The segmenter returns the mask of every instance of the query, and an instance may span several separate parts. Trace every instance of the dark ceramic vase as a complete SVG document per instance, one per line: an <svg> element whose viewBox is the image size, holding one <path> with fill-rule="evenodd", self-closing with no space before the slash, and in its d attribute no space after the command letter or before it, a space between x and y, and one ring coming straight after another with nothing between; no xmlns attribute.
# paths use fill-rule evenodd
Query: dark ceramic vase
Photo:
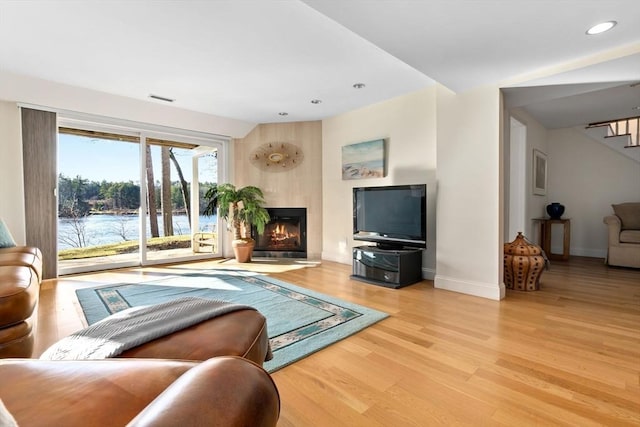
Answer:
<svg viewBox="0 0 640 427"><path fill-rule="evenodd" d="M560 219L565 210L565 206L559 203L555 202L552 203L546 206L546 210L551 219Z"/></svg>

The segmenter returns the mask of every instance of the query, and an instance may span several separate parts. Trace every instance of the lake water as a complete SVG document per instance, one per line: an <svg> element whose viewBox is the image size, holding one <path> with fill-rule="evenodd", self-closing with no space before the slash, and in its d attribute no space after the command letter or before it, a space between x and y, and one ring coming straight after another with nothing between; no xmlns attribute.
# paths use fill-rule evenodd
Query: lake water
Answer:
<svg viewBox="0 0 640 427"><path fill-rule="evenodd" d="M125 240L139 240L139 218L135 215L89 215L84 221L84 237L86 246L94 246L121 242ZM72 220L65 218L58 218L58 249L60 250L78 247L75 227ZM187 215L174 215L173 219L174 235L186 235L191 234ZM213 231L217 224L217 216L201 216L199 220L199 229L203 231ZM163 229L163 221L162 216L158 214L158 227L161 236ZM147 220L147 238L151 237L149 225Z"/></svg>

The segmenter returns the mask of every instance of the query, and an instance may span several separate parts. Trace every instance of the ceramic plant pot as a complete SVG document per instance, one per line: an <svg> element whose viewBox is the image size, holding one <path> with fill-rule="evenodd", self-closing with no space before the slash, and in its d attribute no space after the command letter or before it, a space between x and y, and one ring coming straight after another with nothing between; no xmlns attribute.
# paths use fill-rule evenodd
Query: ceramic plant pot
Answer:
<svg viewBox="0 0 640 427"><path fill-rule="evenodd" d="M251 239L241 239L237 240L233 240L232 245L235 255L236 261L240 263L244 263L251 262L252 253L255 246L255 240Z"/></svg>

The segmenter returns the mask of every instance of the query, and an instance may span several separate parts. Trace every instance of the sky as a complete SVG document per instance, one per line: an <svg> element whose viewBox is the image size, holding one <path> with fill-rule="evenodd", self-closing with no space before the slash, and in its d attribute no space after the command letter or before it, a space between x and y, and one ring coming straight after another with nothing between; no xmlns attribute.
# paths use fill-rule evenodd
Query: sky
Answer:
<svg viewBox="0 0 640 427"><path fill-rule="evenodd" d="M65 134L58 134L58 173L70 178L81 177L90 181L100 182L104 180L111 182L132 181L136 184L140 179L139 163L140 161L139 144L135 143L97 139ZM192 173L190 150L180 149L173 150L182 169L185 179L190 182ZM214 181L215 168L213 158L209 157L200 164L200 180L204 182L210 182ZM152 145L152 160L155 179L161 177L160 147ZM172 164L171 181L178 181L178 176ZM204 163L208 167L203 167Z"/></svg>
<svg viewBox="0 0 640 427"><path fill-rule="evenodd" d="M375 140L343 146L342 151L342 161L344 165L359 163L365 163L370 161L383 159L384 155L384 144L383 140Z"/></svg>

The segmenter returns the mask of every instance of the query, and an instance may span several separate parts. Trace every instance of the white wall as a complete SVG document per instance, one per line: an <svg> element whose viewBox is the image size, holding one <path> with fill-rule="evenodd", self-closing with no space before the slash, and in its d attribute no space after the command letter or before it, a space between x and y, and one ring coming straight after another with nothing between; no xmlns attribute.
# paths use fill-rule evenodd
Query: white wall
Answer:
<svg viewBox="0 0 640 427"><path fill-rule="evenodd" d="M432 279L435 273L436 209L436 132L435 109L435 87L430 88L337 116L323 121L322 183L323 191L323 245L322 258L347 264L352 262L352 247L357 246L352 239L352 187L426 183L428 187L427 212L427 249L423 255L423 277ZM387 164L388 175L383 178L374 179L342 180L341 165L342 146L375 139L385 139L388 151Z"/></svg>
<svg viewBox="0 0 640 427"><path fill-rule="evenodd" d="M244 137L256 124L187 110L179 108L179 103L169 106L158 101L145 101L67 85L15 74L0 70L0 100L12 101L40 106L52 109L66 110L112 118L181 129L234 137Z"/></svg>
<svg viewBox="0 0 640 427"><path fill-rule="evenodd" d="M437 273L435 279L435 287L498 300L504 297L505 291L502 279L503 213L502 194L501 109L500 91L498 87L486 87L460 94L456 94L441 86L437 88L437 178L439 186L437 212Z"/></svg>
<svg viewBox="0 0 640 427"><path fill-rule="evenodd" d="M4 219L17 244L24 245L26 241L25 228L24 193L22 161L21 129L20 111L15 103L0 101L0 204L0 218Z"/></svg>
<svg viewBox="0 0 640 427"><path fill-rule="evenodd" d="M612 213L611 204L634 201L640 202L640 164L620 154L573 128L548 130L548 202L559 202L566 206L564 217L571 218L571 248L569 252L573 255L605 258L607 247L607 229L603 222L603 217ZM553 231L552 252L562 253L560 238L562 233Z"/></svg>
<svg viewBox="0 0 640 427"><path fill-rule="evenodd" d="M523 234L531 241L540 244L539 233L539 229L540 223L531 219L547 216L545 208L548 203L548 195L533 195L533 151L536 149L548 155L548 130L544 127L525 111L521 109L512 109L508 113L526 126L526 159L525 163L527 168L525 176L526 180L525 189L526 193L525 202L525 213L527 220ZM517 236L505 236L506 241L512 241ZM505 144L510 143L505 140Z"/></svg>

